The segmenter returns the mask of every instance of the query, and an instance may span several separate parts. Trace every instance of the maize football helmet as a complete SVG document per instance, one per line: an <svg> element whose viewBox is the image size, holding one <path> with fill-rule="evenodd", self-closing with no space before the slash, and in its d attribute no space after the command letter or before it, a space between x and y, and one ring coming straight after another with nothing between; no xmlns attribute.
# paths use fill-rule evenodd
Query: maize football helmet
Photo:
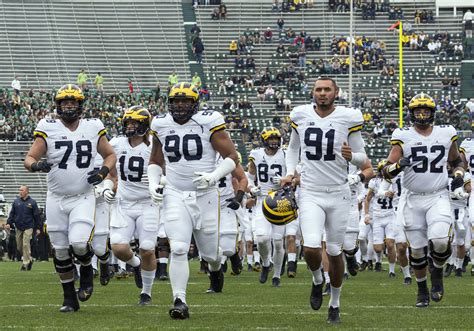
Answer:
<svg viewBox="0 0 474 331"><path fill-rule="evenodd" d="M57 115L62 119L67 122L72 122L80 117L82 113L83 109L83 105L85 97L81 89L77 85L71 84L66 84L61 87L57 92L55 96L56 108ZM78 106L75 108L62 109L62 102L65 100L74 100L78 102Z"/></svg>
<svg viewBox="0 0 474 331"><path fill-rule="evenodd" d="M383 159L379 161L377 165L377 170L379 175L383 174L382 173L382 170L385 166L387 164L387 160L385 159Z"/></svg>
<svg viewBox="0 0 474 331"><path fill-rule="evenodd" d="M199 109L199 92L196 86L189 83L178 83L173 86L170 90L168 98L168 110L171 115L176 122L187 122ZM192 101L191 105L175 104L176 100L184 100L188 99Z"/></svg>
<svg viewBox="0 0 474 331"><path fill-rule="evenodd" d="M409 109L410 121L414 124L422 125L423 126L432 124L434 122L436 105L434 100L428 95L424 93L421 93L414 96L410 101L408 107ZM418 114L418 116L415 116L415 110L419 108L428 109L430 110L430 116L426 116L422 114Z"/></svg>
<svg viewBox="0 0 474 331"><path fill-rule="evenodd" d="M264 200L262 204L263 214L267 221L273 224L278 225L284 225L290 223L298 217L296 201L294 192L290 186L286 186L276 191L270 191Z"/></svg>
<svg viewBox="0 0 474 331"><path fill-rule="evenodd" d="M262 142L264 147L266 147L274 149L280 148L281 144L281 134L279 130L277 128L273 127L269 127L269 128L264 129L261 134L261 136ZM277 142L269 142L270 138L274 138L273 137L279 138Z"/></svg>
<svg viewBox="0 0 474 331"><path fill-rule="evenodd" d="M141 106L132 106L126 110L122 118L123 134L128 137L137 136L143 136L147 134L150 129L151 116L148 110ZM132 129L128 128L128 122L134 121L138 124Z"/></svg>

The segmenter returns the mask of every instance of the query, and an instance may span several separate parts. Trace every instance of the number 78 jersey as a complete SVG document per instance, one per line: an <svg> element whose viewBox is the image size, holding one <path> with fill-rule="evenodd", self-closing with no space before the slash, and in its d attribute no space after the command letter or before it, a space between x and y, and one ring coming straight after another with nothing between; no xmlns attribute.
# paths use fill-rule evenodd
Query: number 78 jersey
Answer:
<svg viewBox="0 0 474 331"><path fill-rule="evenodd" d="M348 142L349 135L362 129L363 119L361 112L357 109L337 106L331 114L323 118L318 115L315 110L313 104L299 106L294 108L290 115L291 125L298 134L301 148L300 157L302 165L301 184L302 188L311 188L311 186L343 185L347 182L348 170L348 162L341 156L341 150L343 143Z"/></svg>
<svg viewBox="0 0 474 331"><path fill-rule="evenodd" d="M414 127L397 129L393 132L391 140L391 145L398 145L402 148L404 157L410 157L411 161L411 165L404 170L403 183L403 187L412 192L421 193L428 193L442 190L448 186L447 162L450 147L458 138L455 128L450 125L442 125L438 126L434 126L432 133L428 136L424 136L418 133Z"/></svg>

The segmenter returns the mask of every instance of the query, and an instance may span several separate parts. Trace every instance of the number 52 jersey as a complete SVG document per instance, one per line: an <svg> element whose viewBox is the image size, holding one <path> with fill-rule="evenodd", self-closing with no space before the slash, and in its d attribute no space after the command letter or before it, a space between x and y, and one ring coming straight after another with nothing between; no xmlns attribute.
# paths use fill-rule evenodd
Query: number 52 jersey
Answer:
<svg viewBox="0 0 474 331"><path fill-rule="evenodd" d="M88 173L94 169L94 160L97 154L97 147L100 137L107 133L102 122L98 119L80 119L78 127L75 131L71 131L58 119L41 119L34 132L34 137L44 139L47 145L47 149L46 158L48 163L52 165L51 170L47 176L48 190L53 193L60 195L74 195L84 193L89 191L93 188L87 181Z"/></svg>
<svg viewBox="0 0 474 331"><path fill-rule="evenodd" d="M301 184L301 188L315 186L342 185L347 182L348 170L348 162L341 156L341 150L343 143L348 142L349 135L362 129L363 122L363 118L360 110L339 106L329 115L325 117L320 117L315 110L313 104L299 106L294 108L290 115L291 125L296 131L299 137L301 150L300 157L302 165Z"/></svg>
<svg viewBox="0 0 474 331"><path fill-rule="evenodd" d="M447 161L450 147L458 138L455 128L450 125L442 125L438 126L434 126L432 133L428 136L424 136L418 133L414 127L409 127L395 130L392 134L391 145L398 145L402 148L404 157L410 157L411 161L411 165L405 169L402 183L403 187L412 192L421 193L429 193L442 190L448 186Z"/></svg>
<svg viewBox="0 0 474 331"><path fill-rule="evenodd" d="M216 152L211 143L211 137L216 132L225 129L226 125L223 117L220 113L211 111L198 111L189 121L181 125L175 122L169 113L164 116L156 116L153 120L151 126L153 133L161 143L166 165L166 173L167 183L178 190L185 191L196 191L197 188L193 182L195 172L211 172L215 170L216 166Z"/></svg>

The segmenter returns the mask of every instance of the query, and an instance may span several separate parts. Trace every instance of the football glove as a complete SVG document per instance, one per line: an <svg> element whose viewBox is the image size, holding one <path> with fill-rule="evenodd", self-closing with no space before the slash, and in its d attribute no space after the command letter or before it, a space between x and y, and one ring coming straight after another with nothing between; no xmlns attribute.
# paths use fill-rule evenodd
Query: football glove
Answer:
<svg viewBox="0 0 474 331"><path fill-rule="evenodd" d="M256 187L252 187L250 190L251 195L255 197L256 196L260 196L261 194L261 190L259 186L254 186Z"/></svg>
<svg viewBox="0 0 474 331"><path fill-rule="evenodd" d="M159 205L162 203L163 199L163 190L164 186L160 184L161 185L156 185L156 186L152 188L150 187L149 191L151 195L153 202Z"/></svg>
<svg viewBox="0 0 474 331"><path fill-rule="evenodd" d="M407 167L411 165L411 161L409 157L404 157L398 161L399 166L402 170Z"/></svg>
<svg viewBox="0 0 474 331"><path fill-rule="evenodd" d="M109 171L108 167L104 166L103 166L99 169L95 169L88 173L89 177L87 179L88 183L93 185L97 185L101 183L105 178L108 175Z"/></svg>
<svg viewBox="0 0 474 331"><path fill-rule="evenodd" d="M276 185L280 186L281 182L281 178L282 180L281 176L276 176L271 178L271 182L275 185Z"/></svg>
<svg viewBox="0 0 474 331"><path fill-rule="evenodd" d="M193 181L193 182L196 186L198 190L204 190L215 185L217 181L214 177L212 173L200 172L197 172L193 173L197 176Z"/></svg>
<svg viewBox="0 0 474 331"><path fill-rule="evenodd" d="M464 181L463 176L455 176L453 180L452 181L451 185L451 189L453 192L457 190L455 189L462 188L464 185Z"/></svg>
<svg viewBox="0 0 474 331"><path fill-rule="evenodd" d="M31 171L34 172L40 172L48 173L51 169L51 164L49 164L45 161L38 161L31 164Z"/></svg>
<svg viewBox="0 0 474 331"><path fill-rule="evenodd" d="M451 195L451 198L459 200L464 200L468 198L469 197L469 193L464 192L464 190L461 186L460 188L456 188L455 190L451 192L450 197Z"/></svg>
<svg viewBox="0 0 474 331"><path fill-rule="evenodd" d="M114 203L116 200L115 194L116 195L114 191L107 188L103 191L103 196L106 202L110 204Z"/></svg>
<svg viewBox="0 0 474 331"><path fill-rule="evenodd" d="M234 196L233 198L229 198L224 201L228 202L227 207L231 209L236 210L240 208L240 204Z"/></svg>
<svg viewBox="0 0 474 331"><path fill-rule="evenodd" d="M361 177L357 174L358 175L350 174L348 176L348 184L351 186L356 184L360 182L361 181Z"/></svg>

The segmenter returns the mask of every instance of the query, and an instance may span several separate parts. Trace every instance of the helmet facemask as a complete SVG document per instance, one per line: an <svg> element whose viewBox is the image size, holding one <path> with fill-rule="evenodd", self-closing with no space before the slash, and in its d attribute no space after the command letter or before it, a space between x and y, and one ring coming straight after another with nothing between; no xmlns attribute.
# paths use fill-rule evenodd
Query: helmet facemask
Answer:
<svg viewBox="0 0 474 331"><path fill-rule="evenodd" d="M133 119L124 119L123 122L123 133L126 137L143 136L147 134L149 130L149 126L147 121L141 121ZM128 125L133 123L134 125L130 127L130 125Z"/></svg>
<svg viewBox="0 0 474 331"><path fill-rule="evenodd" d="M168 110L171 115L176 122L181 123L185 123L198 111L199 103L191 98L185 97L169 97Z"/></svg>
<svg viewBox="0 0 474 331"><path fill-rule="evenodd" d="M68 123L72 123L76 120L79 119L82 114L82 110L83 102L79 101L72 97L66 98L56 101L56 110L57 114L64 122ZM75 102L75 105L70 106Z"/></svg>
<svg viewBox="0 0 474 331"><path fill-rule="evenodd" d="M275 150L280 148L281 146L281 139L280 137L276 135L273 135L264 140L264 146L270 149Z"/></svg>
<svg viewBox="0 0 474 331"><path fill-rule="evenodd" d="M410 121L414 124L424 127L426 127L433 124L433 123L435 119L434 109L433 109L426 107L419 107L410 110Z"/></svg>

